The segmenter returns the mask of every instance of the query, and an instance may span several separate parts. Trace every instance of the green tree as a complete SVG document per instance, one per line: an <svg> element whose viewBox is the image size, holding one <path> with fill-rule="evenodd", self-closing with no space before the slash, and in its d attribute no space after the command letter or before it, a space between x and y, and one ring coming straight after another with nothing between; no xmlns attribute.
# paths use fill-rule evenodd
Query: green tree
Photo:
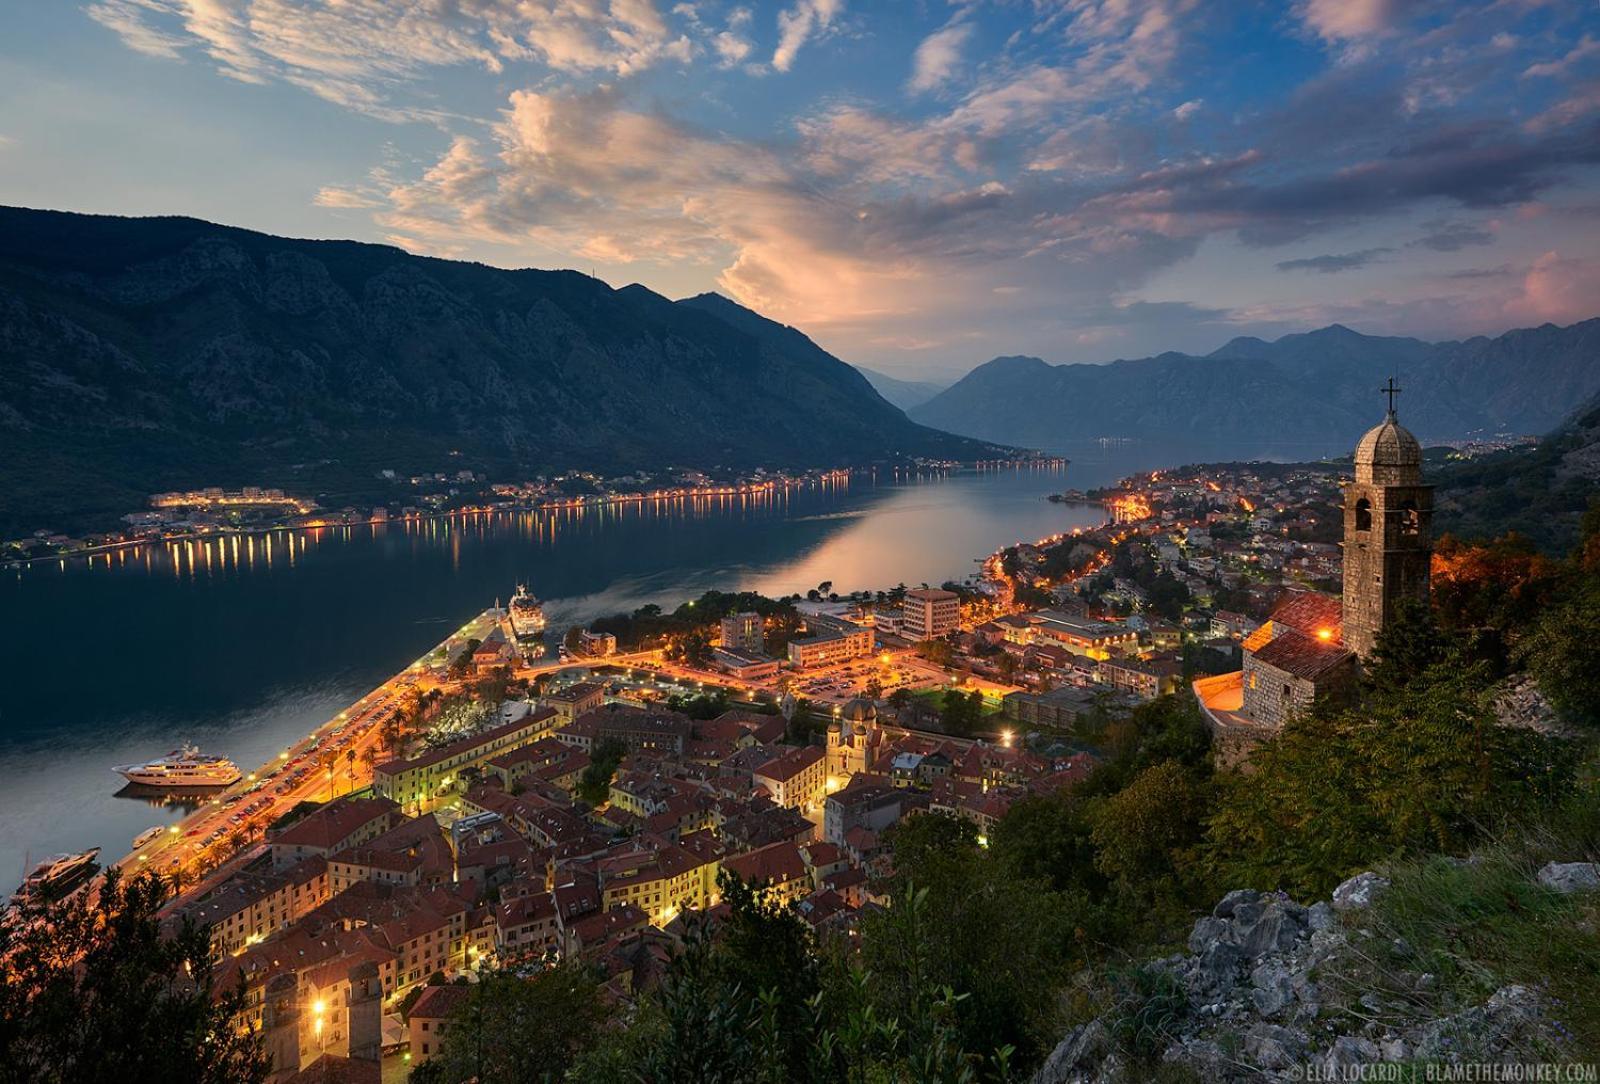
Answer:
<svg viewBox="0 0 1600 1084"><path fill-rule="evenodd" d="M1435 619L1432 609L1427 603L1413 599L1403 599L1396 606L1393 614L1380 632L1370 659L1364 669L1364 676L1371 687L1381 694L1395 694L1443 660L1450 645Z"/></svg>
<svg viewBox="0 0 1600 1084"><path fill-rule="evenodd" d="M1223 776L1205 847L1219 880L1237 886L1282 887L1303 898L1327 893L1337 882L1384 856L1433 850L1456 852L1509 818L1529 815L1549 806L1573 776L1570 749L1531 731L1500 726L1486 703L1485 668L1452 655L1391 696L1372 696L1359 708L1319 711L1290 721L1276 737L1253 752L1250 773Z"/></svg>
<svg viewBox="0 0 1600 1084"><path fill-rule="evenodd" d="M207 1084L264 1082L271 1067L258 1032L238 1029L236 1019L246 1006L243 989L217 990L212 975L209 930L186 921L173 935L163 935L157 913L169 894L161 879L148 873L128 880L111 869L92 903L84 893L68 901L30 909L0 929L0 951L7 963L0 970L0 1078L49 1084L111 1080L138 1082L190 1081Z"/></svg>
<svg viewBox="0 0 1600 1084"><path fill-rule="evenodd" d="M960 736L971 735L976 729L981 721L982 694L976 691L969 695L956 688L949 688L943 694L941 714L941 727L949 734Z"/></svg>
<svg viewBox="0 0 1600 1084"><path fill-rule="evenodd" d="M530 1084L563 1080L576 1059L594 1044L608 1011L597 981L587 970L575 965L563 965L525 978L509 974L489 974L473 986L466 1002L450 1015L439 1054L412 1072L411 1084L452 1084L470 1080L482 1084Z"/></svg>
<svg viewBox="0 0 1600 1084"><path fill-rule="evenodd" d="M606 801L612 780L620 763L627 753L627 746L618 738L606 738L596 743L590 754L590 763L581 774L576 790L577 796L591 805L597 806Z"/></svg>
<svg viewBox="0 0 1600 1084"><path fill-rule="evenodd" d="M1551 703L1572 718L1591 724L1600 723L1600 633L1600 576L1586 576L1576 584L1569 597L1546 612L1535 624L1531 633L1519 647L1518 653Z"/></svg>
<svg viewBox="0 0 1600 1084"><path fill-rule="evenodd" d="M926 1030L932 1023L922 1016L938 991L947 987L960 999L953 1009L961 1050L988 1052L1013 1046L1021 1063L1033 1063L1055 1040L1055 991L1064 977L1075 917L1073 908L1044 885L1015 877L985 849L978 846L972 825L941 814L921 814L901 822L888 833L894 852L894 877L884 886L894 902L885 912L868 914L861 925L861 963L868 970L878 1014ZM901 907L922 893L923 908Z"/></svg>
<svg viewBox="0 0 1600 1084"><path fill-rule="evenodd" d="M1167 760L1141 771L1125 788L1107 798L1099 807L1091 836L1096 852L1094 861L1098 869L1116 882L1126 894L1146 899L1171 894L1166 888L1181 879L1193 865L1192 852L1203 834L1203 819L1208 811L1207 784L1191 770L1175 760Z"/></svg>

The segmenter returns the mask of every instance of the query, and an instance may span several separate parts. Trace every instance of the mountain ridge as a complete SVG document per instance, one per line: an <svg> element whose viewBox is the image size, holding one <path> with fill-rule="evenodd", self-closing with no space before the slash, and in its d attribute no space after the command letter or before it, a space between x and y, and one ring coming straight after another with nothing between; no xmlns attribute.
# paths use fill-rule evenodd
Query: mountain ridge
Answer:
<svg viewBox="0 0 1600 1084"><path fill-rule="evenodd" d="M1388 375L1398 375L1405 390L1400 406L1409 426L1425 439L1444 440L1504 430L1522 433L1546 433L1600 389L1600 317L1561 327L1551 324L1437 343L1402 337L1370 336L1341 325L1286 335L1272 342L1249 336L1235 338L1209 354L1168 353L1101 363L1052 364L1029 356L1001 356L979 365L946 391L908 412L914 420L978 438L1045 448L1102 436L1145 438L1181 435L1213 440L1235 439L1242 430L1264 440L1315 440L1342 447L1368 428L1381 408L1375 389ZM1191 398L1181 401L1164 398L1164 391L1180 390Z"/></svg>
<svg viewBox="0 0 1600 1084"><path fill-rule="evenodd" d="M927 401L946 388L948 384L943 382L910 380L892 376L856 363L855 368L863 374L881 396L902 410L908 410Z"/></svg>
<svg viewBox="0 0 1600 1084"><path fill-rule="evenodd" d="M513 479L561 469L822 467L917 457L968 459L997 454L994 446L918 426L876 393L859 373L803 336L723 299L673 301L637 285L616 289L575 271L505 270L359 242L291 239L182 217L129 218L0 207L0 454L16 467L17 484L0 491L0 531L48 526L53 518L130 512L152 491L197 485L259 484L339 493L369 485L379 470L477 469Z"/></svg>

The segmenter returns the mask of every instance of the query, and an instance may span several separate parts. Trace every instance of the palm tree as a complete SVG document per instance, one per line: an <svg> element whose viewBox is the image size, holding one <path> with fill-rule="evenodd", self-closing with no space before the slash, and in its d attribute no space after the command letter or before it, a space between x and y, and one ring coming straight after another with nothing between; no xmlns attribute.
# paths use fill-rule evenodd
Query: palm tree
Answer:
<svg viewBox="0 0 1600 1084"><path fill-rule="evenodd" d="M347 749L345 755L347 763L347 767L350 783L350 792L354 791L355 766L357 755L356 750L352 747Z"/></svg>
<svg viewBox="0 0 1600 1084"><path fill-rule="evenodd" d="M337 760L337 753L331 750L322 750L317 753L316 761L317 765L326 775L328 782L328 800L331 801L333 797L334 766Z"/></svg>

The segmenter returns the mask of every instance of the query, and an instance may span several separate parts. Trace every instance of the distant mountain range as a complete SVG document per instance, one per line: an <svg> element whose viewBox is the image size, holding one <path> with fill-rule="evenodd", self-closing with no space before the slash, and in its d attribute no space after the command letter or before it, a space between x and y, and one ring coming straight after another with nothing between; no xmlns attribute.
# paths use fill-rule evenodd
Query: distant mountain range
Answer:
<svg viewBox="0 0 1600 1084"><path fill-rule="evenodd" d="M370 489L378 471L483 469L508 480L565 468L821 467L917 456L970 459L997 454L996 448L913 424L862 376L799 333L710 293L675 303L638 285L617 289L576 272L503 269L411 255L396 248L351 242L290 240L186 218L123 218L0 207L0 463L0 534L132 510L152 491L197 485L273 484L296 491L346 493Z"/></svg>
<svg viewBox="0 0 1600 1084"><path fill-rule="evenodd" d="M913 381L892 377L857 364L856 369L863 374L882 397L897 407L907 411L928 401L948 387L948 383L927 381Z"/></svg>
<svg viewBox="0 0 1600 1084"><path fill-rule="evenodd" d="M1034 357L999 357L979 367L931 400L907 412L917 422L978 438L1044 449L1102 436L1201 441L1325 441L1335 447L1351 443L1383 413L1377 387L1393 374L1405 389L1398 404L1403 421L1426 442L1504 431L1533 434L1549 431L1600 390L1600 318L1563 328L1549 325L1457 342L1428 343L1418 339L1368 336L1339 325L1269 341L1238 337L1207 356L1173 353L1100 365L1052 365Z"/></svg>

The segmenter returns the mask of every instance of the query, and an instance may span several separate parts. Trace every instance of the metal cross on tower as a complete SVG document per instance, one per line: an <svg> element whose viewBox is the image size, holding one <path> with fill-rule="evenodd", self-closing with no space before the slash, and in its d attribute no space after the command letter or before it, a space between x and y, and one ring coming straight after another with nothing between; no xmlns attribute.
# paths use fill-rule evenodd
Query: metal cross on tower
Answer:
<svg viewBox="0 0 1600 1084"><path fill-rule="evenodd" d="M1395 412L1395 396L1401 393L1402 389L1396 385L1395 378L1391 376L1384 387L1380 388L1380 393L1385 394L1388 398L1388 413L1392 416Z"/></svg>

